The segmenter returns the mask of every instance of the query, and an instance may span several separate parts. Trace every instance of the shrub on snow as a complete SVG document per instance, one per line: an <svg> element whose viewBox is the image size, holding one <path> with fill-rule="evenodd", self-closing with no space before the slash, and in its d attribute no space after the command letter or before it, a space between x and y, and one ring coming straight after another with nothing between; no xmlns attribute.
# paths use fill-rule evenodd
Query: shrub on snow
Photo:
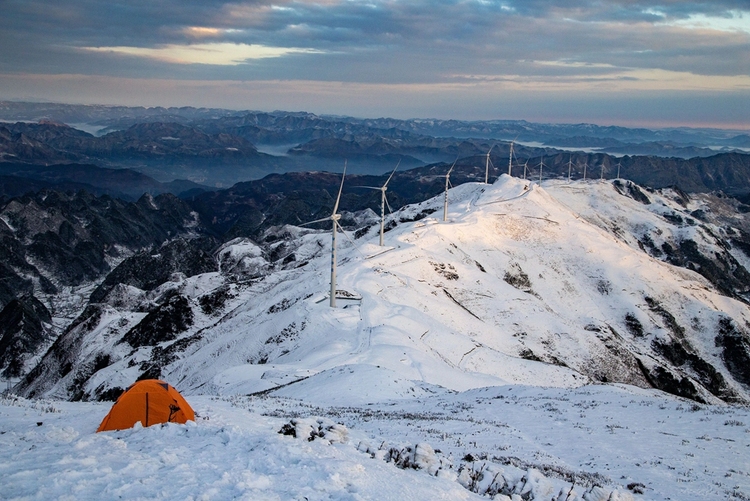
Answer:
<svg viewBox="0 0 750 501"><path fill-rule="evenodd" d="M318 438L323 439L331 443L348 443L348 430L344 425L333 422L324 418L296 418L291 420L290 423L284 424L278 433L312 441Z"/></svg>

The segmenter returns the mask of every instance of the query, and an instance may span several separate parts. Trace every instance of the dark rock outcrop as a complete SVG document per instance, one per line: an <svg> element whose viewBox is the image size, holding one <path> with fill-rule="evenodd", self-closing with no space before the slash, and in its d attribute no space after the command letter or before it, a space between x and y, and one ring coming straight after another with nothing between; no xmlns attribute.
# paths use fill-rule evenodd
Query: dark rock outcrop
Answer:
<svg viewBox="0 0 750 501"><path fill-rule="evenodd" d="M0 312L0 367L3 377L10 378L22 376L24 363L40 349L42 345L50 339L50 330L48 326L51 322L51 315L45 306L33 296L26 295L9 302Z"/></svg>
<svg viewBox="0 0 750 501"><path fill-rule="evenodd" d="M151 290L168 281L174 273L181 273L188 277L202 273L218 271L218 264L210 252L217 243L214 239L206 237L197 239L187 240L181 238L170 241L152 251L142 252L126 259L106 277L102 284L91 294L90 301L94 303L103 301L109 292L118 284L125 284L147 291Z"/></svg>
<svg viewBox="0 0 750 501"><path fill-rule="evenodd" d="M187 297L179 295L173 295L164 303L160 305L154 310L147 314L145 318L123 336L122 342L126 342L134 348L145 346L153 346L165 341L171 341L179 334L183 332L193 324L193 313Z"/></svg>

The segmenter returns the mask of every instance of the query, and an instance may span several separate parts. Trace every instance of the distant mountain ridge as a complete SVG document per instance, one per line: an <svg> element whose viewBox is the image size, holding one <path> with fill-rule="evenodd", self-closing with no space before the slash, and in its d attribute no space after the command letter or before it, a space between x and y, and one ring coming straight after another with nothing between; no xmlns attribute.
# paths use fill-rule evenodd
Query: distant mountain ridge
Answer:
<svg viewBox="0 0 750 501"><path fill-rule="evenodd" d="M634 143L653 141L669 141L699 145L724 146L740 146L749 144L750 136L749 131L678 127L658 129L639 127L605 126L587 123L571 124L546 124L529 122L525 120L482 120L365 118L313 114L308 112L272 111L248 111L187 107L132 107L93 105L74 105L55 103L0 102L0 118L9 121L30 121L49 120L65 123L85 123L124 129L136 124L151 121L206 124L216 123L219 128L255 126L262 129L282 131L328 129L331 123L337 123L340 130L348 125L382 130L397 129L421 135L463 138L491 138L508 141L514 139L545 142L552 138L576 137L607 138Z"/></svg>
<svg viewBox="0 0 750 501"><path fill-rule="evenodd" d="M386 131L366 130L334 132L328 129L315 129L323 136L291 148L286 158L261 153L246 139L224 132L206 133L195 127L157 122L135 124L128 129L96 137L64 125L48 123L31 124L17 123L8 128L0 127L0 152L4 152L0 164L0 174L53 182L81 183L98 188L97 193L124 194L134 199L146 192L196 193L213 185L237 179L262 177L261 173L304 170L321 166L323 170L340 170L347 161L351 173L388 172L398 163L402 169L423 166L427 160L438 163L457 161L458 165L482 169L490 152L495 177L504 171L510 151L510 143L482 140L461 140L416 135L394 129ZM567 177L568 173L574 178L602 176L609 179L619 175L641 184L658 188L673 185L690 192L721 191L741 195L750 193L750 155L738 153L719 153L709 157L685 159L650 156L628 156L617 158L601 153L562 152L558 150L514 145L513 175L522 175L523 161L531 177L541 161L547 168L542 177ZM72 175L72 167L26 168L22 164L39 165L72 163L77 159L100 161L103 165L124 166L148 175L150 180L104 170L97 176ZM291 117L290 121L297 127L300 120L318 123L319 119ZM188 178L201 181L183 181L165 185L168 181Z"/></svg>
<svg viewBox="0 0 750 501"><path fill-rule="evenodd" d="M126 200L135 201L144 194L156 195L164 193L187 196L209 190L209 188L187 180L177 180L166 183L159 182L150 177L131 169L116 169L99 167L94 165L71 163L47 165L39 165L23 163L0 162L0 175L6 180L0 187L0 196L9 198L47 189L59 191L74 191L83 190L96 195L108 195Z"/></svg>
<svg viewBox="0 0 750 501"><path fill-rule="evenodd" d="M708 157L750 147L750 136L744 131L677 128L655 130L586 124L539 124L518 120L496 120L474 121L377 118L373 119L318 115L304 112L268 112L181 108L137 108L82 106L0 102L0 119L42 121L38 124L18 123L4 125L13 132L0 133L0 158L51 163L73 161L137 169L160 181L184 179L221 188L281 171L340 170L344 159L349 159L349 172L364 174L382 173L400 159L406 167L453 161L463 146L473 144L477 151L462 154L485 154L493 145L497 154L507 153L510 141L516 141L515 152L521 160L560 153L560 149L582 149L592 154L645 155L667 158ZM98 127L100 138L87 137L81 133L40 133L36 129L87 118L87 128ZM270 147L277 154L269 156L257 150Z"/></svg>

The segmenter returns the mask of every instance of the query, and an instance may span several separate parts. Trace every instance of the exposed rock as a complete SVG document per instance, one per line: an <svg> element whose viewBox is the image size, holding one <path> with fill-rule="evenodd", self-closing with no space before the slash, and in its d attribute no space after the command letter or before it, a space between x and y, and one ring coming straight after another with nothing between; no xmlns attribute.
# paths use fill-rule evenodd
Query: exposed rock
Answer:
<svg viewBox="0 0 750 501"><path fill-rule="evenodd" d="M722 358L727 368L735 379L750 390L750 336L745 332L740 331L729 318L724 317L719 322L719 332L715 339L716 345L722 347Z"/></svg>
<svg viewBox="0 0 750 501"><path fill-rule="evenodd" d="M732 402L745 402L728 384L724 377L714 366L699 355L694 350L685 340L676 340L668 343L655 340L653 344L653 349L677 367L683 368L693 373L698 381L713 394L725 401Z"/></svg>
<svg viewBox="0 0 750 501"><path fill-rule="evenodd" d="M114 287L119 284L127 284L143 290L149 291L168 281L174 273L182 273L188 277L202 273L218 271L218 265L210 251L216 244L215 240L208 238L185 240L180 238L166 243L153 251L140 253L125 260L105 278L104 282L91 294L90 302L101 302Z"/></svg>
<svg viewBox="0 0 750 501"><path fill-rule="evenodd" d="M81 395L80 383L81 379L80 373L89 373L90 369L85 366L78 367L80 350L86 338L99 324L105 311L105 305L89 305L68 327L55 341L36 366L24 376L17 387L17 391L31 398L43 394L59 382L64 379L70 382L79 381L79 387L74 389L76 395ZM71 394L66 394L64 398L69 398Z"/></svg>
<svg viewBox="0 0 750 501"><path fill-rule="evenodd" d="M27 295L9 302L0 312L0 367L3 377L14 378L21 376L23 372L23 367L26 360L37 352L45 342L49 341L51 333L48 326L51 322L51 316L46 307L36 297Z"/></svg>
<svg viewBox="0 0 750 501"><path fill-rule="evenodd" d="M179 295L174 295L152 312L148 313L144 319L123 336L122 342L126 342L134 348L145 346L153 346L165 341L169 341L175 338L193 324L193 312L186 297Z"/></svg>
<svg viewBox="0 0 750 501"><path fill-rule="evenodd" d="M707 401L702 393L696 385L688 377L680 375L658 364L647 366L642 359L638 360L645 377L653 387L669 393L696 401L702 403L707 403Z"/></svg>

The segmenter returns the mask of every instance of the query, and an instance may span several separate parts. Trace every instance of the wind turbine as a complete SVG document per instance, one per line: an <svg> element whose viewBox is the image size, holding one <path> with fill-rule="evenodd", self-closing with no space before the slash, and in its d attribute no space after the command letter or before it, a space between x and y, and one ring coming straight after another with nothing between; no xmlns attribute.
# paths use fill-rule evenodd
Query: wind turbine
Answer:
<svg viewBox="0 0 750 501"><path fill-rule="evenodd" d="M518 135L511 141L510 145L509 156L509 166L508 175L511 176L512 174L512 160L514 151L513 150L515 140L518 138Z"/></svg>
<svg viewBox="0 0 750 501"><path fill-rule="evenodd" d="M540 159L540 172L539 181L540 187L542 182L542 178L543 162L543 155Z"/></svg>
<svg viewBox="0 0 750 501"><path fill-rule="evenodd" d="M524 165L524 168L523 179L526 180L527 174L527 169L528 159L527 159Z"/></svg>
<svg viewBox="0 0 750 501"><path fill-rule="evenodd" d="M449 181L449 177L457 161L458 157L447 173L445 177L445 193L444 210L444 214L443 221L447 221L448 207L448 197Z"/></svg>
<svg viewBox="0 0 750 501"><path fill-rule="evenodd" d="M587 158L585 163L584 163L583 180L586 180L586 178L587 162L588 158Z"/></svg>
<svg viewBox="0 0 750 501"><path fill-rule="evenodd" d="M379 245L384 247L384 228L385 208L387 204L388 206L389 212L392 212L389 204L388 204L386 196L387 186L389 182L395 173L399 165L401 160L400 159L396 166L382 187L362 186L358 186L361 188L365 188L377 190L381 191L381 215L380 234L380 238Z"/></svg>
<svg viewBox="0 0 750 501"><path fill-rule="evenodd" d="M571 180L572 162L572 154L571 152L569 159L569 166L568 181L570 184Z"/></svg>
<svg viewBox="0 0 750 501"><path fill-rule="evenodd" d="M620 172L621 164L621 160L619 160L617 166L618 167L617 174L617 179L620 179Z"/></svg>
<svg viewBox="0 0 750 501"><path fill-rule="evenodd" d="M488 181L489 165L491 162L490 157L490 153L492 149L493 149L495 145L493 145L488 151L486 155L486 161L485 180L485 184L489 184Z"/></svg>
<svg viewBox="0 0 750 501"><path fill-rule="evenodd" d="M330 307L335 308L336 288L336 241L337 227L341 227L338 221L341 217L341 215L337 213L341 195L347 166L345 161L345 165L339 190L331 216L306 223L303 226L325 221L330 220L332 221L332 234L331 257L331 272Z"/></svg>

